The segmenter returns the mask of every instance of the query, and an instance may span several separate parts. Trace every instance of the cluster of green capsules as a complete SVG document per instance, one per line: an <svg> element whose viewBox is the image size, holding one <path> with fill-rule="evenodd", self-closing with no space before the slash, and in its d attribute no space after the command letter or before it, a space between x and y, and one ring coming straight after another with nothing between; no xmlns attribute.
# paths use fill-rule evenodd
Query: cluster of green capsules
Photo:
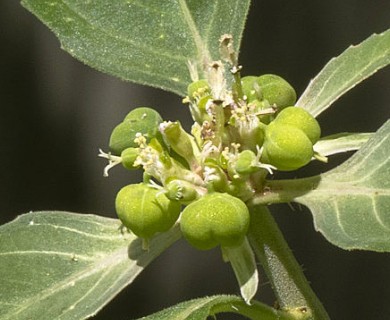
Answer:
<svg viewBox="0 0 390 320"><path fill-rule="evenodd" d="M275 170L288 171L295 170L309 163L314 156L313 146L320 137L321 131L317 121L305 109L295 106L296 92L286 80L276 75L266 74L259 76L247 76L235 81L229 91L207 79L196 80L188 86L188 95L183 101L188 103L194 122L190 133L186 132L179 122L164 121L158 112L151 108L143 107L133 109L113 131L110 138L110 153L100 155L109 159L108 169L120 162L128 170L140 169L144 170L144 182L126 186L119 191L116 198L116 211L123 224L136 235L144 239L146 244L154 234L169 230L178 220L183 235L194 247L204 250L217 246L228 247L240 245L245 237L249 226L249 212L245 203L262 190L266 176Z"/></svg>

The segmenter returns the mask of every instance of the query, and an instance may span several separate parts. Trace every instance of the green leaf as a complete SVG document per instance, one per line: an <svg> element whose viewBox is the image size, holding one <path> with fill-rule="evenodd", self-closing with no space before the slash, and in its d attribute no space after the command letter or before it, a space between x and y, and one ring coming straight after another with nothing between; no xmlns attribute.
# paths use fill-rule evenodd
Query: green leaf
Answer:
<svg viewBox="0 0 390 320"><path fill-rule="evenodd" d="M266 320L290 320L295 319L281 311L279 311L256 301L253 305L248 305L239 297L223 295L207 297L186 301L141 319L146 320L205 320L209 315L213 315L222 312L229 312L241 314L251 319Z"/></svg>
<svg viewBox="0 0 390 320"><path fill-rule="evenodd" d="M166 0L162 1L156 0L114 0L110 1L98 0L92 1L70 0L22 0L22 4L48 26L58 37L64 50L68 51L71 55L92 67L125 80L131 81L172 91L180 95L185 95L187 86L191 81L188 66L189 61L195 65L200 77L203 77L203 66L213 60L219 60L219 38L226 33L233 35L236 49L239 48L250 0Z"/></svg>
<svg viewBox="0 0 390 320"><path fill-rule="evenodd" d="M312 212L316 229L322 233L332 243L342 248L350 250L355 249L360 249L384 252L390 252L390 120L388 120L363 147L344 163L336 168L318 176L303 179L271 181L267 182L266 191L253 200L253 204L260 204L296 201L309 207Z"/></svg>
<svg viewBox="0 0 390 320"><path fill-rule="evenodd" d="M325 110L336 100L359 83L380 69L390 64L390 29L378 35L376 33L358 45L350 47L339 56L330 60L322 70L310 83L296 104L308 110L312 115L316 117Z"/></svg>
<svg viewBox="0 0 390 320"><path fill-rule="evenodd" d="M152 239L149 252L142 250L142 241L127 232L122 233L120 220L90 215L55 211L53 212L39 212L22 215L13 221L0 227L0 316L1 320L28 319L52 320L57 319L83 319L93 315L112 299L117 293L134 280L139 273L157 256L181 236L177 227Z"/></svg>
<svg viewBox="0 0 390 320"><path fill-rule="evenodd" d="M340 247L347 249L361 249L379 251L390 251L390 120L352 157L340 166L330 172L323 174L316 189L295 200L309 207L313 213L316 229L323 233L328 240Z"/></svg>
<svg viewBox="0 0 390 320"><path fill-rule="evenodd" d="M222 247L223 257L230 262L235 274L237 280L240 286L240 290L242 298L244 299L246 303L250 304L250 302L257 292L259 281L257 266L254 253L246 237L244 241L240 246L228 247Z"/></svg>
<svg viewBox="0 0 390 320"><path fill-rule="evenodd" d="M345 152L358 150L362 145L367 142L369 138L373 136L373 133L340 133L321 138L313 147L315 151L323 156L327 156Z"/></svg>

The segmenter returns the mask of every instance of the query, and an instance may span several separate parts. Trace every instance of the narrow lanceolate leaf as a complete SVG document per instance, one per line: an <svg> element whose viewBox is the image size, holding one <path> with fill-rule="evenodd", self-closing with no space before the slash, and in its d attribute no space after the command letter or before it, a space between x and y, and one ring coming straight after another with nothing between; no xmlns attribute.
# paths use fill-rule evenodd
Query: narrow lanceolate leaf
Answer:
<svg viewBox="0 0 390 320"><path fill-rule="evenodd" d="M221 312L229 312L241 314L251 319L272 320L292 320L297 318L291 317L285 313L272 308L266 305L256 302L250 306L246 304L242 299L234 296L220 295L218 296L214 296L201 298L187 301L161 311L146 317L142 318L142 320L207 320L209 315L214 315Z"/></svg>
<svg viewBox="0 0 390 320"><path fill-rule="evenodd" d="M259 278L258 273L257 266L254 253L246 237L244 241L240 246L222 248L223 253L225 258L230 262L235 274L237 280L239 284L240 288L241 295L247 304L250 304L252 299L255 295L257 291L259 282Z"/></svg>
<svg viewBox="0 0 390 320"><path fill-rule="evenodd" d="M388 120L363 147L348 160L338 167L318 176L308 178L282 181L269 181L265 192L254 199L255 204L296 201L309 207L313 215L316 229L320 231L330 242L344 249L360 249L384 252L390 252L390 120Z"/></svg>
<svg viewBox="0 0 390 320"><path fill-rule="evenodd" d="M317 116L325 110L336 100L349 90L368 77L380 69L390 64L390 29L380 34L375 34L370 37L358 45L350 47L339 56L331 60L311 82L298 101L297 104L310 112L313 116Z"/></svg>
<svg viewBox="0 0 390 320"><path fill-rule="evenodd" d="M58 37L64 50L68 51L74 57L99 70L126 80L157 87L185 96L187 86L191 81L187 62L194 63L201 77L204 64L219 58L218 53L219 39L224 33L232 34L238 50L250 0L147 0L131 0L127 1L117 0L108 1L102 0L89 1L73 0L22 0L22 4L48 26Z"/></svg>
<svg viewBox="0 0 390 320"><path fill-rule="evenodd" d="M178 229L174 229L152 240L149 251L142 250L142 242L134 236L120 230L121 225L119 220L90 215L61 212L38 212L20 216L16 220L0 227L0 320L29 319L51 320L56 319L84 319L94 314L106 304L125 286L131 282L146 266L152 260L171 244L180 237Z"/></svg>
<svg viewBox="0 0 390 320"><path fill-rule="evenodd" d="M362 145L364 145L373 134L374 133L341 133L324 137L319 140L314 146L314 150L318 153L323 156L327 156L345 152L359 150Z"/></svg>

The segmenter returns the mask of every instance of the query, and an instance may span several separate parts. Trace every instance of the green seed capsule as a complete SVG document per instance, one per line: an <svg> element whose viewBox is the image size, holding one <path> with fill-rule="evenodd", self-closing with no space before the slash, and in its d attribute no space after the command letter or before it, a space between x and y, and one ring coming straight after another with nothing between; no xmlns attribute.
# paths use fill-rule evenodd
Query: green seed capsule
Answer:
<svg viewBox="0 0 390 320"><path fill-rule="evenodd" d="M159 133L158 128L160 123L163 121L158 112L150 108L145 107L141 107L133 110L125 117L124 121L115 127L111 135L109 145L112 154L116 155L120 155L123 150L130 147L138 147L138 144L134 141L136 137L137 133L141 133L149 141Z"/></svg>
<svg viewBox="0 0 390 320"><path fill-rule="evenodd" d="M261 90L262 98L268 101L272 105L276 105L280 109L289 106L294 105L296 98L296 93L293 87L285 80L279 76L271 74L266 74L258 77L258 82L260 86Z"/></svg>
<svg viewBox="0 0 390 320"><path fill-rule="evenodd" d="M267 127L265 140L263 146L263 150L261 158L261 162L270 164L274 166L279 170L284 171L288 171L295 170L307 164L311 159L314 153L311 141L303 131L293 126L280 124L273 122Z"/></svg>
<svg viewBox="0 0 390 320"><path fill-rule="evenodd" d="M180 221L180 225L183 235L190 244L196 248L202 250L207 250L219 245L223 247L232 247L240 245L243 241L248 230L250 218L248 209L244 202L237 198L225 193L211 193L190 204L183 210Z"/></svg>
<svg viewBox="0 0 390 320"><path fill-rule="evenodd" d="M129 185L121 189L117 195L115 204L117 214L122 223L137 236L146 239L150 239L155 233L169 230L174 224L179 216L181 207L179 202L169 200L161 191L142 183Z"/></svg>
<svg viewBox="0 0 390 320"><path fill-rule="evenodd" d="M319 139L321 134L321 129L316 119L308 112L302 108L296 107L291 106L284 109L278 114L275 120L278 124L289 125L293 126L302 130L306 134L314 145Z"/></svg>

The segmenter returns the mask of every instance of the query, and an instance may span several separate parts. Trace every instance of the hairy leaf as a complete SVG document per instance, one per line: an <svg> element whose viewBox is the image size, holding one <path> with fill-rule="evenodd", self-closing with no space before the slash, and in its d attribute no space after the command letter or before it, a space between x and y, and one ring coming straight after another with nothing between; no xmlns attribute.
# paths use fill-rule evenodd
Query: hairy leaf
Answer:
<svg viewBox="0 0 390 320"><path fill-rule="evenodd" d="M140 240L124 231L122 234L119 220L90 215L55 211L53 212L39 212L22 215L13 221L0 227L0 316L1 320L12 319L48 319L83 319L96 313L130 282L157 256L181 236L177 228L154 238L151 243L149 251L142 250L142 244Z"/></svg>
<svg viewBox="0 0 390 320"><path fill-rule="evenodd" d="M271 203L296 201L309 207L313 214L315 226L330 242L344 249L359 249L390 252L390 121L387 121L361 149L340 166L321 175L302 179L269 181L263 193L254 198L253 204L267 204Z"/></svg>
<svg viewBox="0 0 390 320"><path fill-rule="evenodd" d="M187 301L161 311L141 319L146 320L206 320L209 315L213 315L222 312L230 312L244 315L251 319L272 320L290 320L295 319L282 312L260 303L256 302L251 306L244 303L243 299L233 296L220 295L218 296L206 297Z"/></svg>
<svg viewBox="0 0 390 320"><path fill-rule="evenodd" d="M200 76L202 77L204 64L219 58L218 49L220 36L227 33L234 36L236 50L239 46L250 0L161 0L114 0L110 1L98 0L92 1L70 0L22 0L22 4L48 26L58 37L64 50L68 51L71 55L96 69L123 79L172 91L180 95L185 95L187 86L191 81L187 62L195 64Z"/></svg>
<svg viewBox="0 0 390 320"><path fill-rule="evenodd" d="M317 116L325 110L336 100L359 83L380 69L390 64L390 29L378 35L376 33L358 45L350 47L339 56L330 60L318 75L313 79L296 104L308 110L313 116Z"/></svg>

